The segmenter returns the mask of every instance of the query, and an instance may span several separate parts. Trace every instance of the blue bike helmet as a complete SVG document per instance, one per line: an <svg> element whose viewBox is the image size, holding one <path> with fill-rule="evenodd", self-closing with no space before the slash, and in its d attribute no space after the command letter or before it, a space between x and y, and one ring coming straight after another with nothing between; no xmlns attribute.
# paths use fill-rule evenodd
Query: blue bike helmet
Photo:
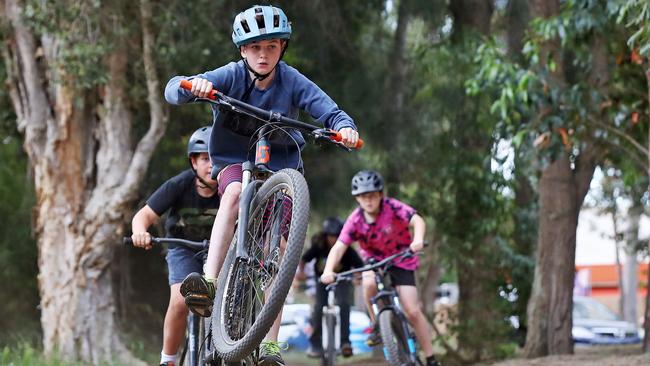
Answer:
<svg viewBox="0 0 650 366"><path fill-rule="evenodd" d="M277 38L289 40L291 35L291 26L285 13L279 7L255 5L237 15L234 20L233 27L232 39L234 43L238 48L254 41Z"/></svg>

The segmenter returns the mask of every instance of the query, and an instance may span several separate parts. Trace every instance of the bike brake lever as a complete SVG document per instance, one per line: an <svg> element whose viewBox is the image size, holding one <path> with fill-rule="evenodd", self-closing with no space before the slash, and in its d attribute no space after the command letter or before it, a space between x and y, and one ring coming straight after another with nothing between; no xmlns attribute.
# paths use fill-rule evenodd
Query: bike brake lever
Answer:
<svg viewBox="0 0 650 366"><path fill-rule="evenodd" d="M313 135L316 141L325 141L325 142L333 144L339 147L348 152L351 152L352 150L353 149L349 148L342 143L334 140L330 138L336 134L332 131L327 129L317 129L313 131L312 132L312 136Z"/></svg>

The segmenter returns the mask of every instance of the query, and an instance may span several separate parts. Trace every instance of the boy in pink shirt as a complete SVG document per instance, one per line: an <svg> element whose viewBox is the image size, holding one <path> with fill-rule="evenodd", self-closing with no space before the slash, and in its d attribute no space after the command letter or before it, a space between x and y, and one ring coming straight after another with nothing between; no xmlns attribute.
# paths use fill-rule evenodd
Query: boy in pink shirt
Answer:
<svg viewBox="0 0 650 366"><path fill-rule="evenodd" d="M359 205L348 217L337 242L330 251L321 279L324 284L333 283L335 275L334 269L338 264L349 245L355 242L359 243L362 255L365 260L372 258L380 260L408 248L415 252L423 249L426 224L413 208L395 199L384 196L383 191L384 186L382 177L375 171L361 171L353 177L351 193ZM418 257L414 256L406 260L399 262L389 269L389 276L397 292L406 317L414 330L418 341L426 357L426 366L437 366L438 364L433 355L432 336L428 323L420 308L414 273L419 263ZM365 298L371 318L375 321L370 299L377 294L377 288L373 271L367 271L362 273L362 283ZM380 343L381 339L376 330L368 339L368 344L372 346Z"/></svg>

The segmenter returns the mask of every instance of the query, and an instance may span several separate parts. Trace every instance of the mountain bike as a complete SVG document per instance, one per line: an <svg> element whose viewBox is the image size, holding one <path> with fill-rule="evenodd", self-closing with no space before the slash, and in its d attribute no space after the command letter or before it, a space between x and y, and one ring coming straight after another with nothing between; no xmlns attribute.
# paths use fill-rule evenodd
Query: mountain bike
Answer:
<svg viewBox="0 0 650 366"><path fill-rule="evenodd" d="M342 138L339 132L317 127L301 121L284 117L279 113L261 109L214 90L209 98L196 98L195 101L211 103L223 113L233 113L259 121L260 125L251 135L251 145L256 146L254 163L247 161L242 163L242 188L240 197L236 232L218 277L212 317L212 340L219 357L229 362L243 361L248 366L256 363L259 354L256 350L280 312L296 271L306 235L310 207L308 187L303 175L297 169L284 169L274 172L267 167L271 157L271 138L279 134L292 139L289 130L297 130L319 142L331 143L350 151L341 142ZM191 90L191 83L184 79L180 84L181 88ZM364 143L359 140L358 149Z"/></svg>
<svg viewBox="0 0 650 366"><path fill-rule="evenodd" d="M410 249L396 253L378 262L371 259L366 266L339 273L335 277L335 283L344 280L349 280L354 274L374 270L378 293L371 300L373 313L382 338L384 355L389 364L395 366L423 366L422 362L417 355L415 337L400 304L398 295L393 286L385 283L386 272L394 265L395 260L400 261L416 255Z"/></svg>
<svg viewBox="0 0 650 366"><path fill-rule="evenodd" d="M341 326L340 317L340 308L336 302L336 294L337 286L342 282L352 281L352 278L347 276L337 276L335 281L326 286L327 296L328 296L327 305L323 309L323 326L322 328L325 334L322 345L323 351L321 358L321 366L334 366L336 362L336 358L340 344L340 331L336 328Z"/></svg>
<svg viewBox="0 0 650 366"><path fill-rule="evenodd" d="M196 366L221 366L220 360L216 359L212 347L210 327L209 319L205 319L189 311L187 322L187 327L185 339L179 365ZM151 237L152 244L170 244L183 246L196 252L196 257L201 259L202 263L206 261L209 244L209 240L205 240L201 242L192 241L176 238L169 238ZM126 245L133 245L133 240L129 237L124 237L122 242Z"/></svg>

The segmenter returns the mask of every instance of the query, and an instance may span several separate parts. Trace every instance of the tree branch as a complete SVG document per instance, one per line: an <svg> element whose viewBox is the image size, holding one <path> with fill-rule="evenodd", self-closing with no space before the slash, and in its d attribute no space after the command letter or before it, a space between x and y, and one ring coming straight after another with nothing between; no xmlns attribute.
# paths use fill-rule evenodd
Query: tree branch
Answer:
<svg viewBox="0 0 650 366"><path fill-rule="evenodd" d="M136 148L130 165L126 174L124 182L116 194L116 201L119 206L135 199L138 187L142 181L146 172L148 164L158 143L164 134L167 126L168 119L161 96L159 79L156 72L155 49L155 38L151 23L152 15L152 6L150 0L140 0L143 58L148 94L147 98L150 109L150 125L148 131L139 142Z"/></svg>
<svg viewBox="0 0 650 366"><path fill-rule="evenodd" d="M7 0L5 4L6 17L10 26L13 30L14 39L12 52L4 51L5 61L12 64L8 69L9 75L13 76L9 83L10 92L16 113L19 118L17 122L19 131L25 134L25 148L31 160L35 161L42 158L45 144L47 127L49 122L53 123L54 119L51 113L49 101L42 85L44 78L36 60L37 48L35 36L29 28L23 23L22 14L22 9L17 0Z"/></svg>
<svg viewBox="0 0 650 366"><path fill-rule="evenodd" d="M608 125L599 121L592 117L589 118L589 122L597 126L615 134L623 138L632 144L647 160L650 156L647 149L637 141L630 135L614 127Z"/></svg>

